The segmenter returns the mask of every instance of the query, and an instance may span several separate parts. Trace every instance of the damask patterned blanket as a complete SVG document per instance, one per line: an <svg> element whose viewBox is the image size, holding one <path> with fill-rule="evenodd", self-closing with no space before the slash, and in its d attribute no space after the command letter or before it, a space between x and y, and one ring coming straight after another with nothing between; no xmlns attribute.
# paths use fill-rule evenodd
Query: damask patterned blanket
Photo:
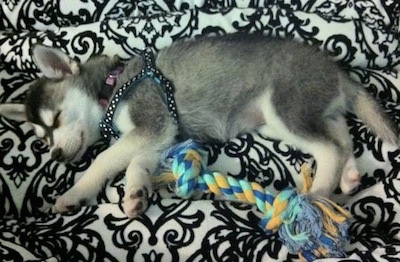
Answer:
<svg viewBox="0 0 400 262"><path fill-rule="evenodd" d="M29 84L39 75L30 55L30 48L38 42L60 48L77 59L84 61L96 54L118 55L127 59L149 46L156 51L178 39L207 34L221 34L237 32L260 33L297 39L329 51L334 59L349 67L349 73L377 99L396 123L400 124L400 77L395 68L400 59L399 30L400 5L398 1L380 0L359 0L345 1L323 0L218 1L192 0L173 1L155 0L132 1L122 0L99 1L93 0L57 1L0 0L0 102L22 102ZM297 256L289 253L276 234L268 236L257 225L259 220L255 208L248 204L219 201L212 195L205 195L201 200L181 200L167 189L158 191L151 197L149 210L142 216L131 221L125 217L119 204L123 190L124 179L122 175L109 182L102 192L86 206L68 215L51 214L46 211L59 195L66 191L85 171L93 159L106 145L102 142L94 144L80 162L64 165L52 161L44 144L35 138L29 125L0 118L0 261L298 261ZM347 257L356 261L400 261L400 149L392 147L373 137L366 127L353 115L348 115L348 125L354 141L354 151L362 176L362 186L354 196L346 197L338 195L338 201L354 215L350 229L350 239L346 247ZM243 135L224 144L210 144L207 148L210 153L209 168L242 179L259 182L273 193L289 186L300 186L302 182L298 174L302 163L313 163L312 157L281 142L269 140L254 133Z"/></svg>

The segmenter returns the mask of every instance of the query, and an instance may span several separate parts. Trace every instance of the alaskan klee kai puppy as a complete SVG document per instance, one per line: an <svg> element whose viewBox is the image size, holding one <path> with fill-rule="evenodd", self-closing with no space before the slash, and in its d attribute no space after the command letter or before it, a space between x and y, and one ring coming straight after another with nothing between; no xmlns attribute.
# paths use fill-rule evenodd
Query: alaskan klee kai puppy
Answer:
<svg viewBox="0 0 400 262"><path fill-rule="evenodd" d="M317 168L311 194L327 196L339 185L346 194L358 185L360 178L352 152L352 142L344 116L346 111L352 111L365 122L376 135L393 144L398 144L398 133L373 99L369 97L362 87L349 79L334 62L313 48L292 41L272 39L262 36L229 35L216 37L204 37L194 41L179 41L160 51L155 58L155 69L163 73L159 78L144 70L147 60L137 56L125 64L122 71L119 59L100 56L80 64L58 50L43 46L36 46L33 51L34 60L44 75L31 86L25 104L3 104L0 108L0 114L11 119L28 121L32 124L37 136L47 140L52 158L63 163L79 159L90 145L101 137L99 123L106 113L112 113L113 117L106 127L118 131L120 138L97 157L80 180L55 202L55 211L65 212L78 207L84 200L94 196L99 192L107 180L122 171L126 171L126 181L123 208L127 216L132 218L141 214L147 208L147 199L152 190L149 176L156 171L162 152L177 143L177 137L205 142L216 140L225 141L243 133L255 131L266 137L284 141L315 157ZM176 88L172 96L167 90L163 75ZM125 92L112 102L113 92L118 94L120 87L127 87ZM141 72L152 76L131 80ZM113 106L107 110L107 103Z"/></svg>

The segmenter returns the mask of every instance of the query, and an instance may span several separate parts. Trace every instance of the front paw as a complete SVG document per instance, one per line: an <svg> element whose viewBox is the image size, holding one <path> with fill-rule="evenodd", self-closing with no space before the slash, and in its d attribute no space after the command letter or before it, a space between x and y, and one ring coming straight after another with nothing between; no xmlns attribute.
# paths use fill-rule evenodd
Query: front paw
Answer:
<svg viewBox="0 0 400 262"><path fill-rule="evenodd" d="M55 211L55 212L63 214L66 213L77 210L82 205L84 201L77 198L68 192L67 192L61 196L57 199L55 204L53 208L51 209Z"/></svg>
<svg viewBox="0 0 400 262"><path fill-rule="evenodd" d="M135 188L137 187L132 187L125 191L125 196L123 202L123 209L125 214L130 218L135 218L139 216L147 209L148 205L149 190L148 188L144 186L145 187Z"/></svg>

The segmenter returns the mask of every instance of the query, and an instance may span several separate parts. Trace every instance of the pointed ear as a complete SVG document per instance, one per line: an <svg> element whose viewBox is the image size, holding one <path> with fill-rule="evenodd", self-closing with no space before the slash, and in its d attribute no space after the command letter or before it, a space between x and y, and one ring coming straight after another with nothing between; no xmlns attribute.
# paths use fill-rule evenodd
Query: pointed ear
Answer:
<svg viewBox="0 0 400 262"><path fill-rule="evenodd" d="M79 74L79 67L78 63L69 57L69 56L58 49L45 46L41 45L37 45L33 47L32 53L34 61L44 75L46 77L52 79L59 79L66 75L70 74L72 75Z"/></svg>
<svg viewBox="0 0 400 262"><path fill-rule="evenodd" d="M0 115L5 117L6 118L17 121L18 122L23 122L27 121L26 110L26 108L24 104L9 103L4 103L6 104L0 104Z"/></svg>
<svg viewBox="0 0 400 262"><path fill-rule="evenodd" d="M121 59L118 55L114 55L112 58L112 64L117 65L115 64L121 63Z"/></svg>

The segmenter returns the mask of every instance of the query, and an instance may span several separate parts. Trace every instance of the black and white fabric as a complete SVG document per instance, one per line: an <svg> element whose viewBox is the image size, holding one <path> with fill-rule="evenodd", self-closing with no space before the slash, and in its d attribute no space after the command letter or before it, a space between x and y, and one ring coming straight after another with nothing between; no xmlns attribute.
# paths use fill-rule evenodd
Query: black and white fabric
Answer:
<svg viewBox="0 0 400 262"><path fill-rule="evenodd" d="M22 102L29 85L39 73L30 55L30 48L37 43L60 48L81 62L96 54L118 55L124 59L136 55L146 48L158 50L181 38L193 38L200 35L241 32L265 34L296 39L317 46L331 54L334 59L348 68L349 73L377 99L396 123L400 124L400 77L396 69L400 59L399 31L400 5L399 1L379 0L354 0L346 1L324 0L267 0L226 0L222 1L194 0L169 1L163 0L144 0L140 1L114 0L107 1L87 0L64 1L60 0L0 0L0 102ZM100 142L91 147L80 162L65 165L52 161L44 144L35 138L29 125L0 118L0 261L298 261L297 255L289 254L276 235L268 236L257 226L259 220L254 207L247 204L216 200L213 195L205 195L201 200L181 200L167 190L160 190L151 197L149 210L142 216L131 221L125 217L119 202L122 198L124 181L123 174L112 180L90 204L69 215L51 214L47 212L57 197L73 185L85 171L95 157L106 145ZM348 125L354 141L354 152L362 177L362 186L356 195L341 199L343 205L355 216L350 229L350 241L346 246L347 258L356 261L400 261L400 150L375 138L356 116L348 115ZM273 141L254 133L244 135L222 144L209 144L209 168L243 179L259 182L273 193L289 186L301 186L300 167L304 161L312 165L314 158L279 141Z"/></svg>

